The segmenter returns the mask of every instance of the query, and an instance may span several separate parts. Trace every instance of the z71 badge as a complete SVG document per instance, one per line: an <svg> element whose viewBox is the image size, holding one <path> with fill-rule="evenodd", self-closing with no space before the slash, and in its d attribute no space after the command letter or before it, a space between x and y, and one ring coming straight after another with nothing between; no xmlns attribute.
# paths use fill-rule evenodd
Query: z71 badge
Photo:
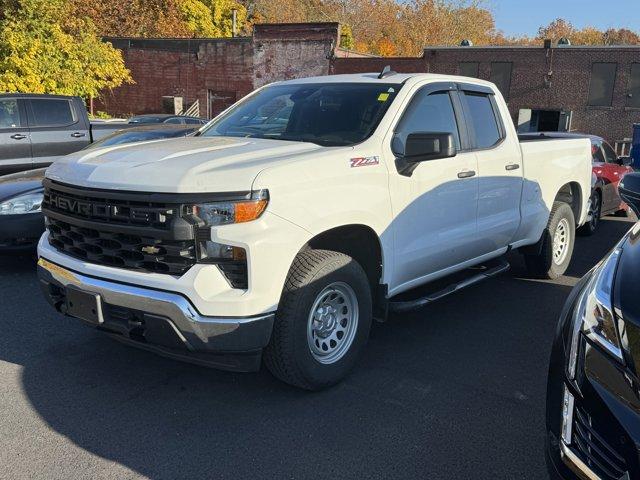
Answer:
<svg viewBox="0 0 640 480"><path fill-rule="evenodd" d="M358 157L350 159L351 168L358 167L370 166L379 164L379 156L372 156L370 157Z"/></svg>

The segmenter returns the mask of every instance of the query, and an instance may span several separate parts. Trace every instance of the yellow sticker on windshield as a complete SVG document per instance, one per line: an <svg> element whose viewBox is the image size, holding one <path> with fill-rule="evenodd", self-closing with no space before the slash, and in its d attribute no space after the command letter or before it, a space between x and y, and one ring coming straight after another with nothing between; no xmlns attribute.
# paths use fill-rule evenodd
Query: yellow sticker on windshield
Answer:
<svg viewBox="0 0 640 480"><path fill-rule="evenodd" d="M378 97L378 101L382 102L386 101L389 97L389 93L381 93Z"/></svg>

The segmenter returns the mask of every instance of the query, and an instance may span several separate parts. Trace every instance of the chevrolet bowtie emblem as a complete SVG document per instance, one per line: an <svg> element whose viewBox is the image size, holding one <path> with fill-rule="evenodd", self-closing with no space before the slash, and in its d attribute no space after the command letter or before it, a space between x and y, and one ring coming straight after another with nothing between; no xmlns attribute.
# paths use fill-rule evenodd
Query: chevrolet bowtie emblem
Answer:
<svg viewBox="0 0 640 480"><path fill-rule="evenodd" d="M160 249L156 247L152 246L146 246L141 248L141 251L145 253L150 255L154 255L160 252Z"/></svg>

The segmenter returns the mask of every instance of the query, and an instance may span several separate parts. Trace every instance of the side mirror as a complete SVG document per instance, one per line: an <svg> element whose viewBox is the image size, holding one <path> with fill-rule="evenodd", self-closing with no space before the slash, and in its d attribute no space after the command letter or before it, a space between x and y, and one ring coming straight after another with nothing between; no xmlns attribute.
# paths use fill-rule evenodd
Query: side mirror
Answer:
<svg viewBox="0 0 640 480"><path fill-rule="evenodd" d="M640 173L626 173L620 182L618 188L620 196L624 202L628 204L639 217L640 215Z"/></svg>
<svg viewBox="0 0 640 480"><path fill-rule="evenodd" d="M633 164L633 158L629 156L620 156L622 157L618 157L618 164L621 166L629 166Z"/></svg>
<svg viewBox="0 0 640 480"><path fill-rule="evenodd" d="M410 177L419 162L454 157L457 153L454 137L452 133L437 132L415 132L408 135L404 141L398 136L394 137L393 141L392 148L396 156L396 165L400 174Z"/></svg>

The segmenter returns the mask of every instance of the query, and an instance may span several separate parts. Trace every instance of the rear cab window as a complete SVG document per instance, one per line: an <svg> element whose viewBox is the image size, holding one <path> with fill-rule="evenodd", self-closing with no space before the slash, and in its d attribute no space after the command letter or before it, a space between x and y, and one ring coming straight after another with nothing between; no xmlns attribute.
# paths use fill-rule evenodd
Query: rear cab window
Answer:
<svg viewBox="0 0 640 480"><path fill-rule="evenodd" d="M77 122L77 118L70 100L66 99L32 98L27 100L27 110L29 118L29 123L30 127L55 127L68 126Z"/></svg>
<svg viewBox="0 0 640 480"><path fill-rule="evenodd" d="M463 100L471 144L473 149L488 149L493 147L500 143L505 137L505 133L499 118L495 103L491 94L471 91L464 91L461 96Z"/></svg>

